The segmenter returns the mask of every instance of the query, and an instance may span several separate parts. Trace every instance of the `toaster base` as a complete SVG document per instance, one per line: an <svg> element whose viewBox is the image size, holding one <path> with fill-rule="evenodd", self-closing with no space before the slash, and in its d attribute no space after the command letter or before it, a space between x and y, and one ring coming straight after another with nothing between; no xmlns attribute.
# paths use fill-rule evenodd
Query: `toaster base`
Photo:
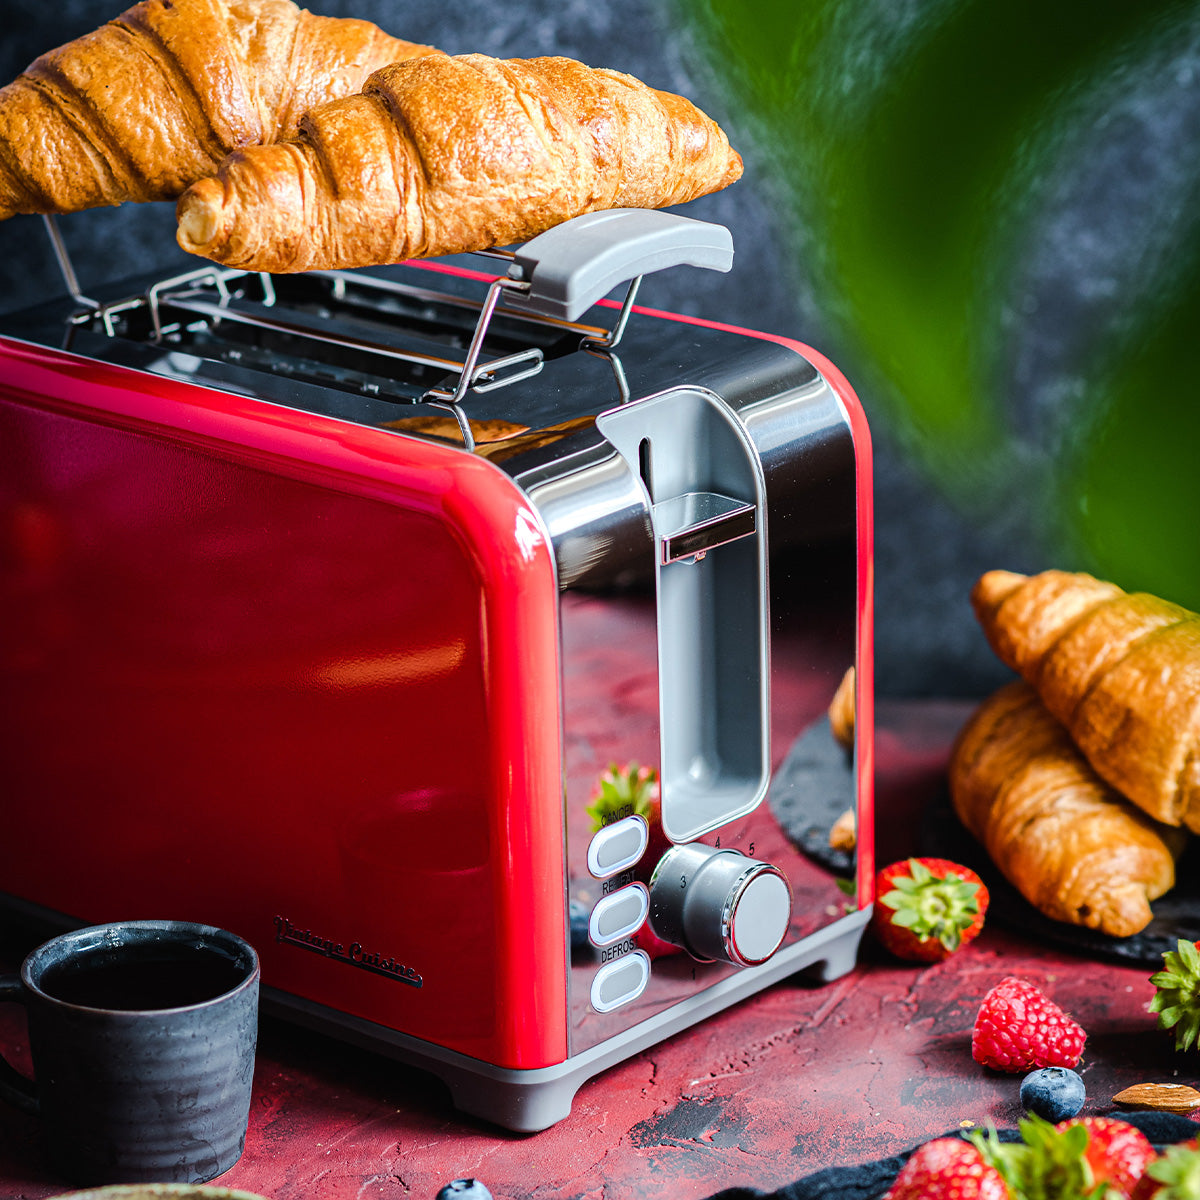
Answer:
<svg viewBox="0 0 1200 1200"><path fill-rule="evenodd" d="M744 970L559 1064L537 1069L508 1069L472 1058L382 1026L268 987L263 989L263 1006L272 1015L433 1074L448 1087L455 1109L518 1133L535 1133L569 1116L573 1099L580 1086L605 1070L788 977L806 970L816 982L829 982L849 972L855 964L858 947L872 911L869 907L852 913L781 952L757 968Z"/></svg>

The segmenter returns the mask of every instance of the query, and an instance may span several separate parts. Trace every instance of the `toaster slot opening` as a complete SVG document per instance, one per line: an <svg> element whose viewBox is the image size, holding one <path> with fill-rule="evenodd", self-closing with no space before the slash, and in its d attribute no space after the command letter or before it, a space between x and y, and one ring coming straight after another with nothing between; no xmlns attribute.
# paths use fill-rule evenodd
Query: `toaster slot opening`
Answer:
<svg viewBox="0 0 1200 1200"><path fill-rule="evenodd" d="M459 379L481 319L479 298L435 291L395 279L359 273L321 272L292 276L270 276L206 269L151 285L145 294L77 314L70 333L96 332L121 340L153 345L202 360L396 402L413 403ZM472 390L485 391L537 373L543 361L575 352L592 327L518 315L500 307L488 317Z"/></svg>
<svg viewBox="0 0 1200 1200"><path fill-rule="evenodd" d="M664 829L673 842L691 841L753 810L764 797L769 777L769 629L764 484L757 455L739 422L719 397L700 389L680 388L603 413L596 424L643 484L654 531L658 648L662 815Z"/></svg>

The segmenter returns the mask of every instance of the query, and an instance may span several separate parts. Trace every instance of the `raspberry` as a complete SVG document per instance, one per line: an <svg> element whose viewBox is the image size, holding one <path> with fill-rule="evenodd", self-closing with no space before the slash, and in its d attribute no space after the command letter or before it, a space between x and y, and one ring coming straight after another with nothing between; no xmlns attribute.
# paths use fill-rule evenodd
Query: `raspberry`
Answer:
<svg viewBox="0 0 1200 1200"><path fill-rule="evenodd" d="M987 992L981 1004L972 1033L972 1056L980 1065L1011 1073L1022 1073L1049 1066L1076 1067L1080 1060L1086 1038L1085 1031L1061 1009L1029 983L1009 976Z"/></svg>

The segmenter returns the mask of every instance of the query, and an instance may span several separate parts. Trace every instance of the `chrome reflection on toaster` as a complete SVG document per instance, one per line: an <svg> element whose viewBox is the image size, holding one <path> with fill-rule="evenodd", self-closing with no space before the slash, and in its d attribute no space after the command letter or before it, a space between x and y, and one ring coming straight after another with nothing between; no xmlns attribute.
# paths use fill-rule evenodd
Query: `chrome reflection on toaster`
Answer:
<svg viewBox="0 0 1200 1200"><path fill-rule="evenodd" d="M0 862L6 908L44 925L162 912L235 930L259 948L268 1003L285 1016L438 1073L461 1109L525 1131L565 1117L580 1083L626 1057L800 971L828 980L850 969L872 903L871 498L869 434L855 395L833 366L798 343L634 307L639 272L673 265L729 269L729 233L663 213L564 225L509 255L499 276L490 260L406 264L370 272L270 277L209 268L175 279L129 283L0 318L0 663L6 721L0 747L6 826ZM601 299L631 279L623 305Z"/></svg>

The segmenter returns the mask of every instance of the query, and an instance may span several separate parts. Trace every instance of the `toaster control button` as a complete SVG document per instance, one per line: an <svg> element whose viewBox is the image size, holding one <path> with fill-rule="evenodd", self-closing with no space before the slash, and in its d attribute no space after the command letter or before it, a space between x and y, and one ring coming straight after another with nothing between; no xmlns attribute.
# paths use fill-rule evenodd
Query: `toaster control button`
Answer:
<svg viewBox="0 0 1200 1200"><path fill-rule="evenodd" d="M589 870L594 877L604 879L630 867L642 857L648 844L648 825L642 817L633 814L602 828L594 834L588 848L587 858Z"/></svg>
<svg viewBox="0 0 1200 1200"><path fill-rule="evenodd" d="M650 977L650 958L644 951L638 950L632 953L626 954L602 966L593 978L590 993L591 1006L598 1012L607 1012L637 999L645 989Z"/></svg>
<svg viewBox="0 0 1200 1200"><path fill-rule="evenodd" d="M735 850L695 843L671 847L659 862L650 881L649 926L659 938L682 947L699 960L730 962L739 966L753 966L768 960L781 945L790 924L792 900L790 885L777 867L748 857Z"/></svg>
<svg viewBox="0 0 1200 1200"><path fill-rule="evenodd" d="M646 919L649 903L649 895L645 886L635 882L603 897L596 905L591 914L589 925L589 937L593 944L600 947L608 946L639 929Z"/></svg>

